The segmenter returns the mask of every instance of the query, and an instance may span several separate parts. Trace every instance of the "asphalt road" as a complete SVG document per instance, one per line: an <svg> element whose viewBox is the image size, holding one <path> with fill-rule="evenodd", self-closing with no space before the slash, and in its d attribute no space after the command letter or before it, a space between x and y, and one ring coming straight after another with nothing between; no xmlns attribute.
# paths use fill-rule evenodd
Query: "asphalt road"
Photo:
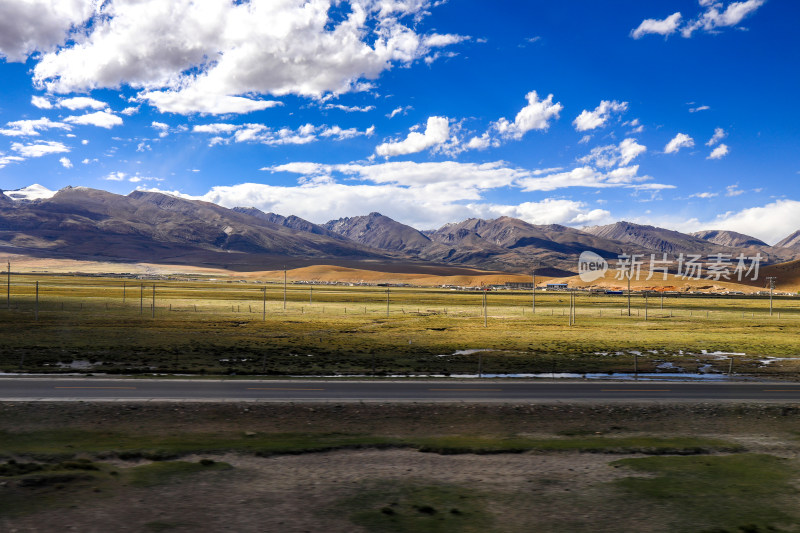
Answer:
<svg viewBox="0 0 800 533"><path fill-rule="evenodd" d="M298 402L302 401L333 402L343 401L404 402L460 401L471 402L523 402L692 401L800 401L800 383L750 382L715 383L659 382L650 381L628 382L597 381L585 382L478 380L463 381L395 380L391 381L307 380L276 381L232 380L125 379L13 377L0 379L0 401L259 401Z"/></svg>

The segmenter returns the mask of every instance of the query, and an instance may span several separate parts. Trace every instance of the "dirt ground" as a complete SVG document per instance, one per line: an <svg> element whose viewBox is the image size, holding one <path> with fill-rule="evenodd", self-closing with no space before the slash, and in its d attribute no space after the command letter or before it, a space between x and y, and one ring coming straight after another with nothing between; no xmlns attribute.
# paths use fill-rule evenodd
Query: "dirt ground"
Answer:
<svg viewBox="0 0 800 533"><path fill-rule="evenodd" d="M550 435L566 431L599 433L632 432L691 435L710 434L751 436L758 434L786 436L800 432L800 403L667 403L559 404L401 403L319 403L258 403L80 402L0 402L0 431L31 431L61 427L80 429L113 429L119 431L177 432L240 431L277 432L342 432L408 436L452 434L487 435L536 434Z"/></svg>
<svg viewBox="0 0 800 533"><path fill-rule="evenodd" d="M624 476L624 472L609 465L609 457L601 455L522 455L442 456L403 450L368 450L260 458L228 455L217 458L236 467L230 474L193 478L192 482L148 489L127 490L124 497L114 497L63 509L55 509L6 522L4 531L51 531L66 530L102 533L110 531L147 531L147 524L158 522L171 525L170 531L287 531L325 531L334 532L367 531L356 526L345 517L326 510L371 481L467 485L473 489L492 494L513 493L521 486L542 494L563 491L566 486L577 492L597 484ZM495 502L510 519L507 500L501 497ZM588 520L603 511L597 509L583 512ZM536 510L529 507L516 512L527 513Z"/></svg>
<svg viewBox="0 0 800 533"><path fill-rule="evenodd" d="M246 454L192 455L181 459L195 462L206 457L232 465L231 470L203 472L152 487L127 486L122 490L97 489L93 498L70 501L22 516L0 517L0 530L10 532L79 531L105 533L111 531L349 532L366 531L410 531L415 529L383 529L354 524L352 516L358 497L390 487L459 487L465 499L474 498L492 525L476 529L495 531L672 531L665 509L627 506L623 495L613 488L613 481L636 474L611 464L617 459L642 455L597 454L570 452L475 455L442 455L405 449L367 449L261 457ZM800 457L800 405L701 404L663 405L616 405L344 404L236 404L4 403L0 405L0 432L26 432L64 428L158 434L221 431L260 432L343 432L399 436L460 435L529 435L549 437L580 434L714 437L742 445L750 453L769 453L797 463ZM121 468L148 462L108 459L112 465ZM419 527L419 531L453 531L444 525L437 529Z"/></svg>

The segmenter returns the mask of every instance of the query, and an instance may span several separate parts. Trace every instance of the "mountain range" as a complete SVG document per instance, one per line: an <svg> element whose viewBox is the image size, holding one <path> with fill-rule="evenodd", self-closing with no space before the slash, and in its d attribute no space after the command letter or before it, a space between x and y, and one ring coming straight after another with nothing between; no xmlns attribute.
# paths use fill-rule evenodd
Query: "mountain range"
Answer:
<svg viewBox="0 0 800 533"><path fill-rule="evenodd" d="M579 229L560 225L535 225L509 216L488 220L474 218L422 232L378 213L344 218L318 225L298 217L264 212L252 207L225 208L215 204L156 192L135 191L125 196L90 188L68 187L54 193L38 185L15 191L0 191L0 251L43 257L126 262L142 262L215 267L246 271L326 264L385 271L453 274L479 269L508 272L529 273L535 268L540 275L559 276L575 273L579 253L589 250L611 260L622 254L642 254L646 259L652 254L694 254L706 257L718 254L755 256L759 252L767 263L780 263L800 259L800 230L773 246L753 237L730 231L710 230L687 234L667 229L625 222Z"/></svg>

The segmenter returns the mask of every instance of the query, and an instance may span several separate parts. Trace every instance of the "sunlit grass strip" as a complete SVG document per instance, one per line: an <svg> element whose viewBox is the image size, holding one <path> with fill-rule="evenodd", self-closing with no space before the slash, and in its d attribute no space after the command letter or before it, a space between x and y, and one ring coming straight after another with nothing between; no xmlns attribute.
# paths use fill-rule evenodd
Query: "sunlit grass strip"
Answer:
<svg viewBox="0 0 800 533"><path fill-rule="evenodd" d="M264 455L306 453L346 449L381 448L408 448L426 452L444 454L466 454L541 452L640 453L649 454L693 454L742 451L742 446L722 440L691 437L656 438L652 437L564 437L547 439L520 437L481 437L456 435L422 438L408 438L374 435L357 435L337 433L275 434L262 433L249 435L224 433L216 434L138 435L89 431L54 430L25 433L0 432L0 447L7 455L62 459L83 453L92 454L97 457L116 456L125 459L147 458L157 460L172 459L195 453L214 453L237 452Z"/></svg>
<svg viewBox="0 0 800 533"><path fill-rule="evenodd" d="M635 296L631 316L627 314L627 298L614 295L579 295L575 326L568 327L568 295L564 293L539 293L534 316L528 291L493 292L488 295L488 327L484 327L480 292L390 287L389 318L386 314L385 287L314 286L290 285L284 310L281 285L164 281L156 282L156 310L152 312L152 283L98 278L48 278L40 283L39 313L36 321L32 276L12 285L12 310L0 306L0 370L59 371L75 359L103 363L94 370L112 372L159 372L293 375L360 374L437 374L477 372L477 355L451 355L458 350L481 349L485 372L633 372L633 352L641 352L637 369L641 372L654 370L657 358L691 366L686 371L696 371L697 364L673 359L681 353L720 352L746 353L737 359L733 371L798 372L791 360L761 367L757 359L764 356L792 357L800 353L800 300L776 300L774 315L768 316L768 300L666 297L662 311L659 298L650 298L646 321L642 297ZM718 371L727 372L729 361L705 361ZM261 287L267 287L266 311Z"/></svg>

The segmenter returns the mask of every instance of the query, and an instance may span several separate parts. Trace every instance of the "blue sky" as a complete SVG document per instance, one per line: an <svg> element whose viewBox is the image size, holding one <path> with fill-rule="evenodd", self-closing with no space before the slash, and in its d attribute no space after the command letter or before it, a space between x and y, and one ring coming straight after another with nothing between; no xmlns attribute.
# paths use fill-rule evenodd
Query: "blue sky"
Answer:
<svg viewBox="0 0 800 533"><path fill-rule="evenodd" d="M424 230L471 217L514 216L533 223L558 223L579 227L625 219L683 230L733 229L774 242L800 228L800 105L800 36L795 30L800 4L780 0L551 2L387 0L330 1L318 0L208 1L115 0L0 0L0 188L10 190L37 183L54 190L71 184L126 194L137 188L155 189L232 206L244 205L319 222L377 211Z"/></svg>

